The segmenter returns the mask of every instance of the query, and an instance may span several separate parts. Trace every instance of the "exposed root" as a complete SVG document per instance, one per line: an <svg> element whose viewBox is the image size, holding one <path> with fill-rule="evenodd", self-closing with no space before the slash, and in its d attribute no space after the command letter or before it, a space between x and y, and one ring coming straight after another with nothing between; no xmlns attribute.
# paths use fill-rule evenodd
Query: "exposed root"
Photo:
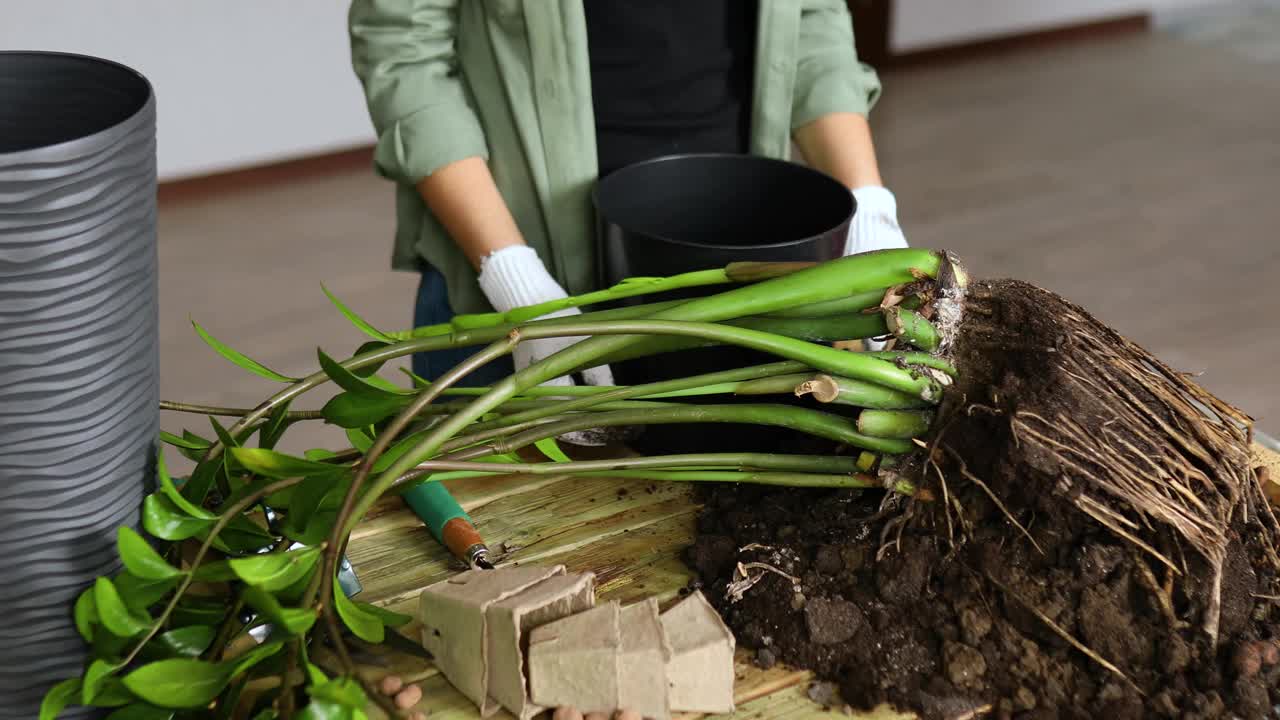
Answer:
<svg viewBox="0 0 1280 720"><path fill-rule="evenodd" d="M1092 660L1118 677L1141 695L1146 696L1141 688L1116 666L1101 656L1055 622L1036 607L1010 590L989 574L986 575L987 579L1007 596L1013 599L1026 608L1051 630L1060 637Z"/></svg>
<svg viewBox="0 0 1280 720"><path fill-rule="evenodd" d="M735 603L741 600L745 594L749 590L762 580L769 573L774 573L788 580L793 586L798 588L801 583L800 579L791 575L772 565L761 562L753 562L743 563L739 562L736 567L733 580L729 583L726 589L726 596L730 603ZM760 571L753 574L752 570Z"/></svg>
<svg viewBox="0 0 1280 720"><path fill-rule="evenodd" d="M1141 556L1134 552L1133 565L1138 571L1138 582L1155 597L1157 604L1169 625L1171 630L1179 630L1189 625L1178 618L1171 597L1171 587L1168 591L1158 583L1153 572Z"/></svg>
<svg viewBox="0 0 1280 720"><path fill-rule="evenodd" d="M984 491L987 495L1006 517L1027 539L1038 552L1043 555L1044 551L1031 535L1029 531L1018 521L1001 500L986 483L970 472L963 458L950 447L943 447L960 465L959 470L962 476Z"/></svg>
<svg viewBox="0 0 1280 720"><path fill-rule="evenodd" d="M1056 490L1083 513L1173 571L1181 572L1171 559L1155 548L1151 539L1165 527L1208 561L1212 591L1197 623L1215 644L1219 633L1222 576L1232 519L1257 520L1269 530L1261 540L1273 564L1280 568L1280 526L1253 471L1249 449L1251 419L1067 301L1026 283L1006 281L971 285L963 303L964 317L953 324L954 356L964 387L952 388L943 413L991 432L1007 432L1011 446L1002 462L1011 472L1048 479ZM986 493L1016 525L1015 516L954 448L961 447L968 459L969 445L950 443L947 451L958 460L963 475ZM966 397L990 394L991 405L975 405ZM1167 593L1158 592L1163 613L1171 610ZM978 435L966 433L962 439L972 442ZM1161 590L1151 575L1153 593Z"/></svg>

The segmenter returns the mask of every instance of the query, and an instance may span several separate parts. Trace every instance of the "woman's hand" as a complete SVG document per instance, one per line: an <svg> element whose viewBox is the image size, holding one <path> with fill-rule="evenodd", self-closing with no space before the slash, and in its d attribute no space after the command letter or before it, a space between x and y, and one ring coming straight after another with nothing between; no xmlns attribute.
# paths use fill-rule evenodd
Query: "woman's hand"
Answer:
<svg viewBox="0 0 1280 720"><path fill-rule="evenodd" d="M416 685L405 685L401 677L394 675L388 675L382 679L378 686L379 690L385 695L392 698L396 707L402 710L407 710L418 704L423 696L421 688ZM418 710L409 715L410 720L426 720L427 716L425 712Z"/></svg>
<svg viewBox="0 0 1280 720"><path fill-rule="evenodd" d="M844 255L849 255L871 251L908 247L907 242L898 222L896 200L893 194L884 187L871 185L856 188L852 191L856 204L856 210L850 226Z"/></svg>
<svg viewBox="0 0 1280 720"><path fill-rule="evenodd" d="M505 247L483 258L480 264L479 285L489 302L499 312L565 298L567 293L550 274L532 247L523 244ZM519 371L583 339L582 337L556 337L520 342L513 354L515 369ZM613 385L611 369L606 365L584 370L582 374L588 385ZM572 316L582 313L576 308L569 308L541 316L545 318ZM544 383L550 385L572 385L573 381L566 375Z"/></svg>

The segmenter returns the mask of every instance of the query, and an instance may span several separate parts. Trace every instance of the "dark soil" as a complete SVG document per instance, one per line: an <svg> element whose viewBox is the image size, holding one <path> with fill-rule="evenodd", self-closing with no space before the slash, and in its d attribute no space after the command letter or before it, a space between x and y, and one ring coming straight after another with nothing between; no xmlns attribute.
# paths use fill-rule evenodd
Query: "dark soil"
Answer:
<svg viewBox="0 0 1280 720"><path fill-rule="evenodd" d="M1277 593L1277 567L1267 545L1277 537L1273 526L1246 492L1224 525L1230 543L1223 572L1220 629L1216 648L1203 629L1210 597L1211 564L1171 527L1110 501L1111 508L1137 521L1133 535L1171 559L1178 574L1077 507L1082 484L1063 481L1067 472L1014 436L1010 418L1023 409L1051 419L1065 410L1096 431L1108 418L1106 392L1087 397L1060 382L1064 358L1079 350L1056 318L1066 312L1097 324L1081 310L1022 283L982 284L981 325L967 319L955 361L969 380L948 392L944 444L959 454L934 452L937 468L921 481L935 499L914 500L873 491L828 491L729 486L706 489L696 542L686 558L742 645L756 649L760 665L782 662L808 669L839 686L841 702L865 710L886 702L928 718L997 717L1081 719L1267 717L1280 699L1280 613L1272 599ZM752 561L773 567L734 601L726 591ZM1130 430L1142 452L1161 452L1166 440ZM948 514L939 476L947 477Z"/></svg>

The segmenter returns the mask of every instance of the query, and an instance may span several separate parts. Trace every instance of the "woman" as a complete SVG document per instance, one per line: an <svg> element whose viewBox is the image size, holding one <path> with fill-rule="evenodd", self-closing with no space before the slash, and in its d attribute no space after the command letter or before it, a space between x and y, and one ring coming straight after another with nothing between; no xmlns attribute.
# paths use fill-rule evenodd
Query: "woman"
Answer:
<svg viewBox="0 0 1280 720"><path fill-rule="evenodd" d="M645 3L617 0L353 0L349 18L353 60L378 137L375 159L377 172L397 183L397 223L393 267L422 273L414 320L416 326L446 322L456 313L502 311L594 290L595 251L589 191L596 179L626 164L674 152L733 152L788 159L793 141L809 164L842 182L856 197L858 207L845 253L907 245L897 224L895 197L882 186L866 116L881 91L876 73L857 59L850 14L843 0L658 0ZM468 380L484 385L576 341L566 337L523 343L510 361L494 362ZM425 353L414 357L414 372L430 380L439 376L471 351ZM608 367L585 371L587 384L612 384Z"/></svg>

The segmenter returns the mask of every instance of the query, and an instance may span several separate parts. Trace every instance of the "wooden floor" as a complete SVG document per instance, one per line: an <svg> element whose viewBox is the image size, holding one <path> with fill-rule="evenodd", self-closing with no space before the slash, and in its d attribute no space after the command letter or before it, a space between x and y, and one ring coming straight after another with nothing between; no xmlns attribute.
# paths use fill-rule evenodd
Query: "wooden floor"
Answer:
<svg viewBox="0 0 1280 720"><path fill-rule="evenodd" d="M955 249L978 276L1017 276L1061 292L1186 372L1202 372L1201 383L1260 419L1261 429L1280 430L1280 391L1270 359L1280 356L1280 204L1275 197L1280 173L1280 83L1272 68L1154 34L885 74L885 95L873 117L885 178L899 198L902 222L912 245ZM271 393L273 383L242 373L204 347L186 322L192 316L220 338L283 373L313 372L317 345L332 354L348 353L362 341L320 293L321 282L379 326L400 329L409 325L415 278L388 271L393 208L390 186L363 169L280 186L259 187L164 205L161 210L162 386L165 399L249 406ZM676 551L688 541L693 510L679 487L647 493L643 484L541 480L531 486L496 480L460 484L457 491L493 542L518 546L513 562L560 562L599 573L604 597L669 596L685 579ZM351 550L369 598L406 610L419 588L448 572L437 547L409 515L392 507L362 528ZM800 696L803 673L747 671L739 686L746 715L808 715L814 707ZM468 716L465 705L427 665L401 657L402 669L424 680L434 708ZM319 426L293 437L289 450L343 440ZM170 417L163 424L173 430L190 418ZM319 406L323 393L300 406Z"/></svg>

